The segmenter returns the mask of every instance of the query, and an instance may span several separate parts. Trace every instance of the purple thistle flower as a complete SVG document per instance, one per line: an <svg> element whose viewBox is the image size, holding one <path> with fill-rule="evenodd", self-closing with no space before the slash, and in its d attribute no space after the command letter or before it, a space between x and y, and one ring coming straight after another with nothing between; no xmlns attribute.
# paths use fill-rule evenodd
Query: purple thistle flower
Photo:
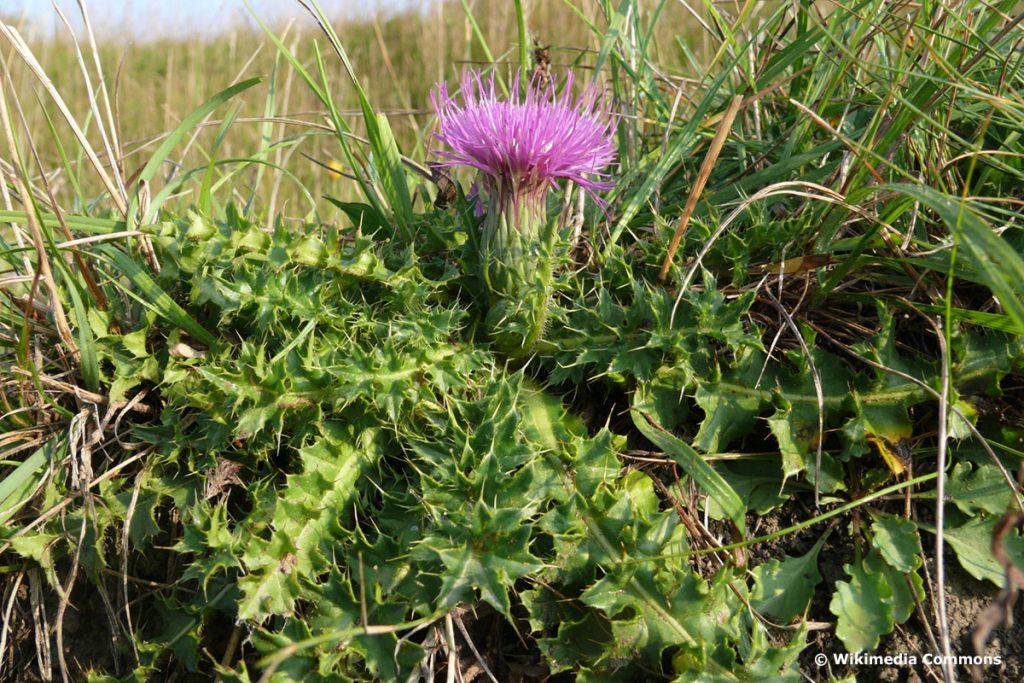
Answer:
<svg viewBox="0 0 1024 683"><path fill-rule="evenodd" d="M461 104L452 97L443 83L431 95L440 130L435 136L450 149L439 151L442 166L469 166L480 171L479 184L474 184L477 211L485 214L478 243L482 279L492 299L486 322L496 346L512 354L526 354L543 333L551 289L558 230L547 218L546 205L547 191L561 179L572 181L605 206L595 192L612 187L603 170L616 158L612 138L618 119L605 92L590 84L574 100L570 73L560 95L551 84L543 86L533 79L522 95L518 74L511 87L512 97L503 101L497 98L494 74L486 79L478 72L468 71L463 74L460 91Z"/></svg>
<svg viewBox="0 0 1024 683"><path fill-rule="evenodd" d="M448 92L447 84L441 84L431 96L440 126L437 136L451 151L439 151L443 166L465 165L475 168L483 174L483 188L493 203L503 195L541 195L559 179L571 180L601 202L594 192L612 187L602 170L616 158L612 139L618 120L605 93L592 84L573 100L571 91L574 77L569 72L561 95L557 95L553 85L541 88L535 80L530 83L524 96L520 95L520 76L516 75L510 100L500 101L497 97L493 72L486 80L479 72L465 71L461 83L461 106Z"/></svg>

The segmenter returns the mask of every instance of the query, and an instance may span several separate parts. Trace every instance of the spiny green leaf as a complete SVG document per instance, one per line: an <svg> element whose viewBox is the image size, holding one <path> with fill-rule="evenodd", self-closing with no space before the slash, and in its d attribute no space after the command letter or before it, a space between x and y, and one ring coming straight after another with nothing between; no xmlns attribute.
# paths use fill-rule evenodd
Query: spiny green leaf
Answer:
<svg viewBox="0 0 1024 683"><path fill-rule="evenodd" d="M285 533L277 532L269 542L254 539L244 559L251 572L238 579L238 587L241 592L238 608L239 618L261 621L272 615L292 615L301 590L300 579L303 572L310 573L310 566L299 567L298 549L293 541Z"/></svg>
<svg viewBox="0 0 1024 683"><path fill-rule="evenodd" d="M705 415L694 441L695 446L708 453L719 453L726 449L733 440L747 434L754 426L762 403L757 397L729 391L725 387L713 384L707 385L702 384L696 389L695 400Z"/></svg>
<svg viewBox="0 0 1024 683"><path fill-rule="evenodd" d="M445 567L440 597L443 606L450 607L469 598L474 589L479 589L481 598L507 617L511 609L507 592L516 580L543 567L529 551L530 527L524 524L522 511L517 509L492 510L484 504L477 502L467 523L472 526L463 533L467 540L453 539L446 543L441 532L424 541L424 546L436 554Z"/></svg>
<svg viewBox="0 0 1024 683"><path fill-rule="evenodd" d="M15 552L24 557L35 561L42 568L47 579L51 586L59 586L55 568L54 545L61 536L54 533L44 532L39 532L21 535L10 540L11 547Z"/></svg>

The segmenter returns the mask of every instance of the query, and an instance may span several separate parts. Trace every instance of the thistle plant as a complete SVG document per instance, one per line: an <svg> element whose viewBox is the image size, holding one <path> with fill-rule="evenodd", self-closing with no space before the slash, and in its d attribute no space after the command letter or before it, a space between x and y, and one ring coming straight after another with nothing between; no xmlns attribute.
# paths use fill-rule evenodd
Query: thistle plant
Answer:
<svg viewBox="0 0 1024 683"><path fill-rule="evenodd" d="M604 205L596 193L612 186L603 171L616 157L612 139L618 120L604 91L591 83L574 99L572 73L568 75L560 95L552 84L542 85L535 79L522 91L518 74L508 100L498 100L493 73L489 78L470 70L462 76L458 102L449 92L446 84L441 84L431 96L440 126L436 137L450 149L439 151L443 166L468 166L480 172L476 193L478 211L485 214L478 241L481 276L491 300L487 321L495 346L512 355L527 353L543 333L558 242L557 222L548 218L547 196L560 180L570 181Z"/></svg>

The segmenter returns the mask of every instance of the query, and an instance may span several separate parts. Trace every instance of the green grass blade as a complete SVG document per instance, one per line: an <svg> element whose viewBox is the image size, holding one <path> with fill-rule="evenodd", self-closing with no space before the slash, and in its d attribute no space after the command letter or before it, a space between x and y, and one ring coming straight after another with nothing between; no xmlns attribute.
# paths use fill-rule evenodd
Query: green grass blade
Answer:
<svg viewBox="0 0 1024 683"><path fill-rule="evenodd" d="M412 238L413 213L407 178L399 150L387 118L382 114L375 113L367 95L356 74L354 68L342 43L316 1L312 0L312 4L319 16L320 24L342 62L350 81L355 89L376 166L397 223L406 240ZM317 60L324 92L328 89L328 76L318 52Z"/></svg>
<svg viewBox="0 0 1024 683"><path fill-rule="evenodd" d="M216 338L196 321L161 288L143 267L138 264L125 252L109 245L100 245L97 251L111 260L121 273L125 277L137 288L138 293L124 290L145 306L176 326L182 329L197 340L209 346L216 342Z"/></svg>
<svg viewBox="0 0 1024 683"><path fill-rule="evenodd" d="M378 194L366 177L365 170L358 164L345 135L351 132L349 127L339 113L331 97L328 86L329 80L323 79L324 87L322 87L302 63L287 47L283 42L259 17L247 2L243 2L261 29L295 70L321 103L327 108L335 131L335 135L341 146L342 153L360 188L369 203L384 214L384 207ZM317 49L316 54L317 61L323 74L323 66Z"/></svg>
<svg viewBox="0 0 1024 683"><path fill-rule="evenodd" d="M124 220L84 216L64 215L64 220L70 229L85 233L98 235L124 231L126 229ZM24 223L28 220L26 211L16 210L0 210L0 222ZM48 228L59 227L61 223L59 218L54 214L40 213L38 217L41 223Z"/></svg>
<svg viewBox="0 0 1024 683"><path fill-rule="evenodd" d="M265 155L269 153L269 149L272 145L272 138L274 127L273 119L276 114L278 91L278 75L281 57L281 51L276 51L268 80L267 95L264 105L263 115L265 120L260 127L260 146L259 155ZM255 199L261 185L265 170L263 166L258 166L248 203L251 205Z"/></svg>
<svg viewBox="0 0 1024 683"><path fill-rule="evenodd" d="M714 500L742 532L745 528L745 506L736 492L714 468L710 465L690 446L662 428L644 412L642 405L634 405L630 412L634 424L644 436L673 459L694 481L702 489Z"/></svg>
<svg viewBox="0 0 1024 683"><path fill-rule="evenodd" d="M469 23L474 36L483 51L485 61L489 64L493 65L495 61L494 57L470 7L467 0L460 0L466 18ZM495 68L496 77L496 81L501 90L503 95L507 97L509 93L508 89L502 74Z"/></svg>
<svg viewBox="0 0 1024 683"><path fill-rule="evenodd" d="M216 168L216 155L238 114L240 106L235 106L219 127L211 149L207 166L200 189L197 205L201 213L205 215L210 215L211 194L214 172ZM261 171L263 166L258 167Z"/></svg>
<svg viewBox="0 0 1024 683"><path fill-rule="evenodd" d="M695 135L701 122L714 103L715 95L726 80L726 73L716 79L709 87L704 98L688 123L678 132L673 137L666 152L662 155L649 157L648 163L657 158L650 170L638 169L644 179L640 186L628 196L619 216L609 235L602 257L605 261L610 256L619 238L644 204L648 202L656 187L660 185L682 157L684 151L696 143Z"/></svg>
<svg viewBox="0 0 1024 683"><path fill-rule="evenodd" d="M59 133L47 109L40 99L39 103L40 109L45 119L49 135L49 139L53 141L55 149L60 159L79 206L83 209L88 205L76 168L80 172L81 166L72 164L67 155Z"/></svg>
<svg viewBox="0 0 1024 683"><path fill-rule="evenodd" d="M47 466L62 458L66 442L57 438L51 438L22 462L0 482L0 524L6 523L28 500L32 493L42 480Z"/></svg>
<svg viewBox="0 0 1024 683"><path fill-rule="evenodd" d="M208 115L220 106L238 94L260 83L262 79L257 77L237 83L221 91L209 99L184 118L171 134L167 136L143 168L138 179L139 186L152 180L160 166L164 163L180 140ZM129 218L134 218L139 206L139 193L137 189L133 194L128 213ZM160 208L155 202L150 206L146 215L143 219L143 224L148 223Z"/></svg>
<svg viewBox="0 0 1024 683"><path fill-rule="evenodd" d="M65 265L60 271L66 282L66 290L71 298L77 331L80 366L82 377L87 389L94 392L100 391L100 374L94 334L88 320L87 309L79 292L79 285Z"/></svg>
<svg viewBox="0 0 1024 683"><path fill-rule="evenodd" d="M532 70L532 62L530 48L531 43L526 24L524 8L522 0L514 0L518 38L518 44L519 62L522 75L521 87L525 88L528 82L528 77Z"/></svg>
<svg viewBox="0 0 1024 683"><path fill-rule="evenodd" d="M997 298L1004 311L1013 323L1017 334L1024 335L1024 301L1022 297L1024 285L1024 260L1010 244L992 230L991 226L963 202L952 198L929 187L903 184L893 184L885 187L914 198L935 211L953 234L959 233L962 251L981 279Z"/></svg>

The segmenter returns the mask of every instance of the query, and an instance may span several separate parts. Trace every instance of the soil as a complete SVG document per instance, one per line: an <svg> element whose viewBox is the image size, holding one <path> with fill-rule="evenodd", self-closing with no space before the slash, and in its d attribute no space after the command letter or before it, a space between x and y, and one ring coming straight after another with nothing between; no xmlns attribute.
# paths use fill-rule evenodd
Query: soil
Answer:
<svg viewBox="0 0 1024 683"><path fill-rule="evenodd" d="M33 683L49 680L61 681L57 642L54 632L57 607L52 590L39 572L38 579L44 597L45 617L51 633L47 647L39 648L32 611L31 591L28 576L19 586L10 622L9 646L11 650L5 659L0 680ZM63 618L63 640L66 664L72 680L81 680L89 670L100 670L107 673L113 671L115 647L100 593L81 579L77 584ZM40 660L49 649L49 678L42 677L43 664Z"/></svg>

